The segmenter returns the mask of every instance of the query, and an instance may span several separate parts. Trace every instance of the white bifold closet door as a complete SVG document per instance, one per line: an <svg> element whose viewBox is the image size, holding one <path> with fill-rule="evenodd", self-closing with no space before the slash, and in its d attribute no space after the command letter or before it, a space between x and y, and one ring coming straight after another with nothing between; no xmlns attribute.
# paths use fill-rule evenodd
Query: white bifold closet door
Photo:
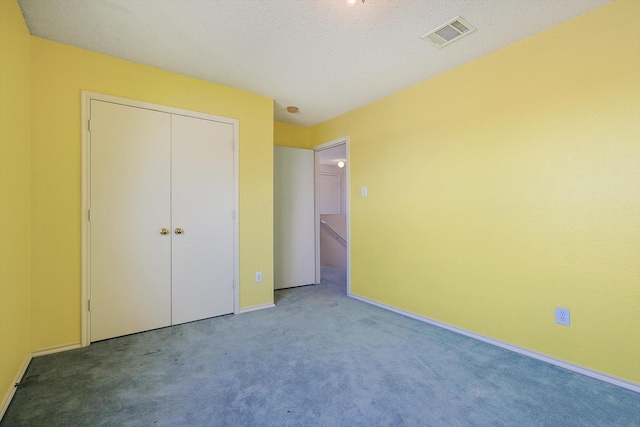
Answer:
<svg viewBox="0 0 640 427"><path fill-rule="evenodd" d="M233 312L233 269L234 261L233 216L233 125L182 116L172 115L172 167L173 245L172 268L172 323L177 324ZM183 229L183 234L176 234L176 229Z"/></svg>
<svg viewBox="0 0 640 427"><path fill-rule="evenodd" d="M233 234L233 125L101 101L91 100L90 165L90 326L91 342L104 339L233 312L234 239Z"/></svg>
<svg viewBox="0 0 640 427"><path fill-rule="evenodd" d="M161 228L171 227L171 119L169 114L103 102L91 101L91 195L90 242L91 340L95 341L136 332L171 325L171 234L160 234Z"/></svg>

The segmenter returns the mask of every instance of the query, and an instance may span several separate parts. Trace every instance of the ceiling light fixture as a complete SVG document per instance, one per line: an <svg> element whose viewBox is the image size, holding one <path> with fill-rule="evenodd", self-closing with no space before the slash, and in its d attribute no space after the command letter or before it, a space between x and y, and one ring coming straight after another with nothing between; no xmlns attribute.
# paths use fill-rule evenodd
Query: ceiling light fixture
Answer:
<svg viewBox="0 0 640 427"><path fill-rule="evenodd" d="M344 168L345 164L345 162L343 161L338 161L337 166L340 168Z"/></svg>
<svg viewBox="0 0 640 427"><path fill-rule="evenodd" d="M346 0L346 1L349 6L353 6L357 1L358 0ZM364 1L366 0L362 0L362 3L366 2Z"/></svg>
<svg viewBox="0 0 640 427"><path fill-rule="evenodd" d="M288 106L286 109L288 113L292 113L293 114L298 112L299 110L299 108L295 106Z"/></svg>

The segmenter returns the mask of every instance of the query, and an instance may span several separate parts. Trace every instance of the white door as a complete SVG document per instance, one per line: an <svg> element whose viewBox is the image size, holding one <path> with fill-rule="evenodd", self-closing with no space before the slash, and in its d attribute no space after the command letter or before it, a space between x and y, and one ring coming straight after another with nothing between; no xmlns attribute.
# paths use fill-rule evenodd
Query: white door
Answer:
<svg viewBox="0 0 640 427"><path fill-rule="evenodd" d="M171 234L161 234L161 229L171 229L170 127L171 119L169 114L105 102L91 100L90 165L90 264L91 302L90 323L91 341L167 326L171 324Z"/></svg>
<svg viewBox="0 0 640 427"><path fill-rule="evenodd" d="M341 206L342 190L341 176L339 174L321 173L318 176L318 188L319 196L318 194L319 214L341 214L342 212Z"/></svg>
<svg viewBox="0 0 640 427"><path fill-rule="evenodd" d="M274 289L280 289L315 283L316 260L315 247L315 224L314 157L314 152L309 150L281 147L274 147Z"/></svg>
<svg viewBox="0 0 640 427"><path fill-rule="evenodd" d="M233 312L234 242L234 221L232 216L234 203L233 139L234 135L233 125L209 120L173 115L171 121L172 149L172 190L173 208L172 237L173 241L172 264L172 325Z"/></svg>

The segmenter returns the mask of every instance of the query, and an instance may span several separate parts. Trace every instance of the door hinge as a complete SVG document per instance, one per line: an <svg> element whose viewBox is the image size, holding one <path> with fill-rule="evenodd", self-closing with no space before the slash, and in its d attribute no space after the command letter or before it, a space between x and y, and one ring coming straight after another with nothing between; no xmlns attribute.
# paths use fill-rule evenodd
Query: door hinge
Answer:
<svg viewBox="0 0 640 427"><path fill-rule="evenodd" d="M90 223L91 219L91 213L90 209L88 209L87 214L87 219Z"/></svg>
<svg viewBox="0 0 640 427"><path fill-rule="evenodd" d="M87 127L88 125L88 131L91 132L91 121L89 118L88 123Z"/></svg>
<svg viewBox="0 0 640 427"><path fill-rule="evenodd" d="M232 212L232 219L236 219L236 212L234 209Z"/></svg>
<svg viewBox="0 0 640 427"><path fill-rule="evenodd" d="M233 139L231 142L232 148L232 150L235 150L235 142Z"/></svg>
<svg viewBox="0 0 640 427"><path fill-rule="evenodd" d="M88 310L90 313L91 309L91 301L89 298L88 303Z"/></svg>
<svg viewBox="0 0 640 427"><path fill-rule="evenodd" d="M235 289L236 285L235 279L233 279L232 282L232 288Z"/></svg>

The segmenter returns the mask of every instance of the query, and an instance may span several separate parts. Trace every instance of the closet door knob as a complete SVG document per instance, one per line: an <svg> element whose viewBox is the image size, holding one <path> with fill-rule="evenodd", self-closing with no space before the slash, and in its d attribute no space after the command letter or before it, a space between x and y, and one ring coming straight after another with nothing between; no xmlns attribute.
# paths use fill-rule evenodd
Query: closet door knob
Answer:
<svg viewBox="0 0 640 427"><path fill-rule="evenodd" d="M175 230L175 234L180 235L184 233L184 230L180 228L176 228Z"/></svg>
<svg viewBox="0 0 640 427"><path fill-rule="evenodd" d="M169 233L169 230L165 228L161 228L160 233L161 235L165 235Z"/></svg>

